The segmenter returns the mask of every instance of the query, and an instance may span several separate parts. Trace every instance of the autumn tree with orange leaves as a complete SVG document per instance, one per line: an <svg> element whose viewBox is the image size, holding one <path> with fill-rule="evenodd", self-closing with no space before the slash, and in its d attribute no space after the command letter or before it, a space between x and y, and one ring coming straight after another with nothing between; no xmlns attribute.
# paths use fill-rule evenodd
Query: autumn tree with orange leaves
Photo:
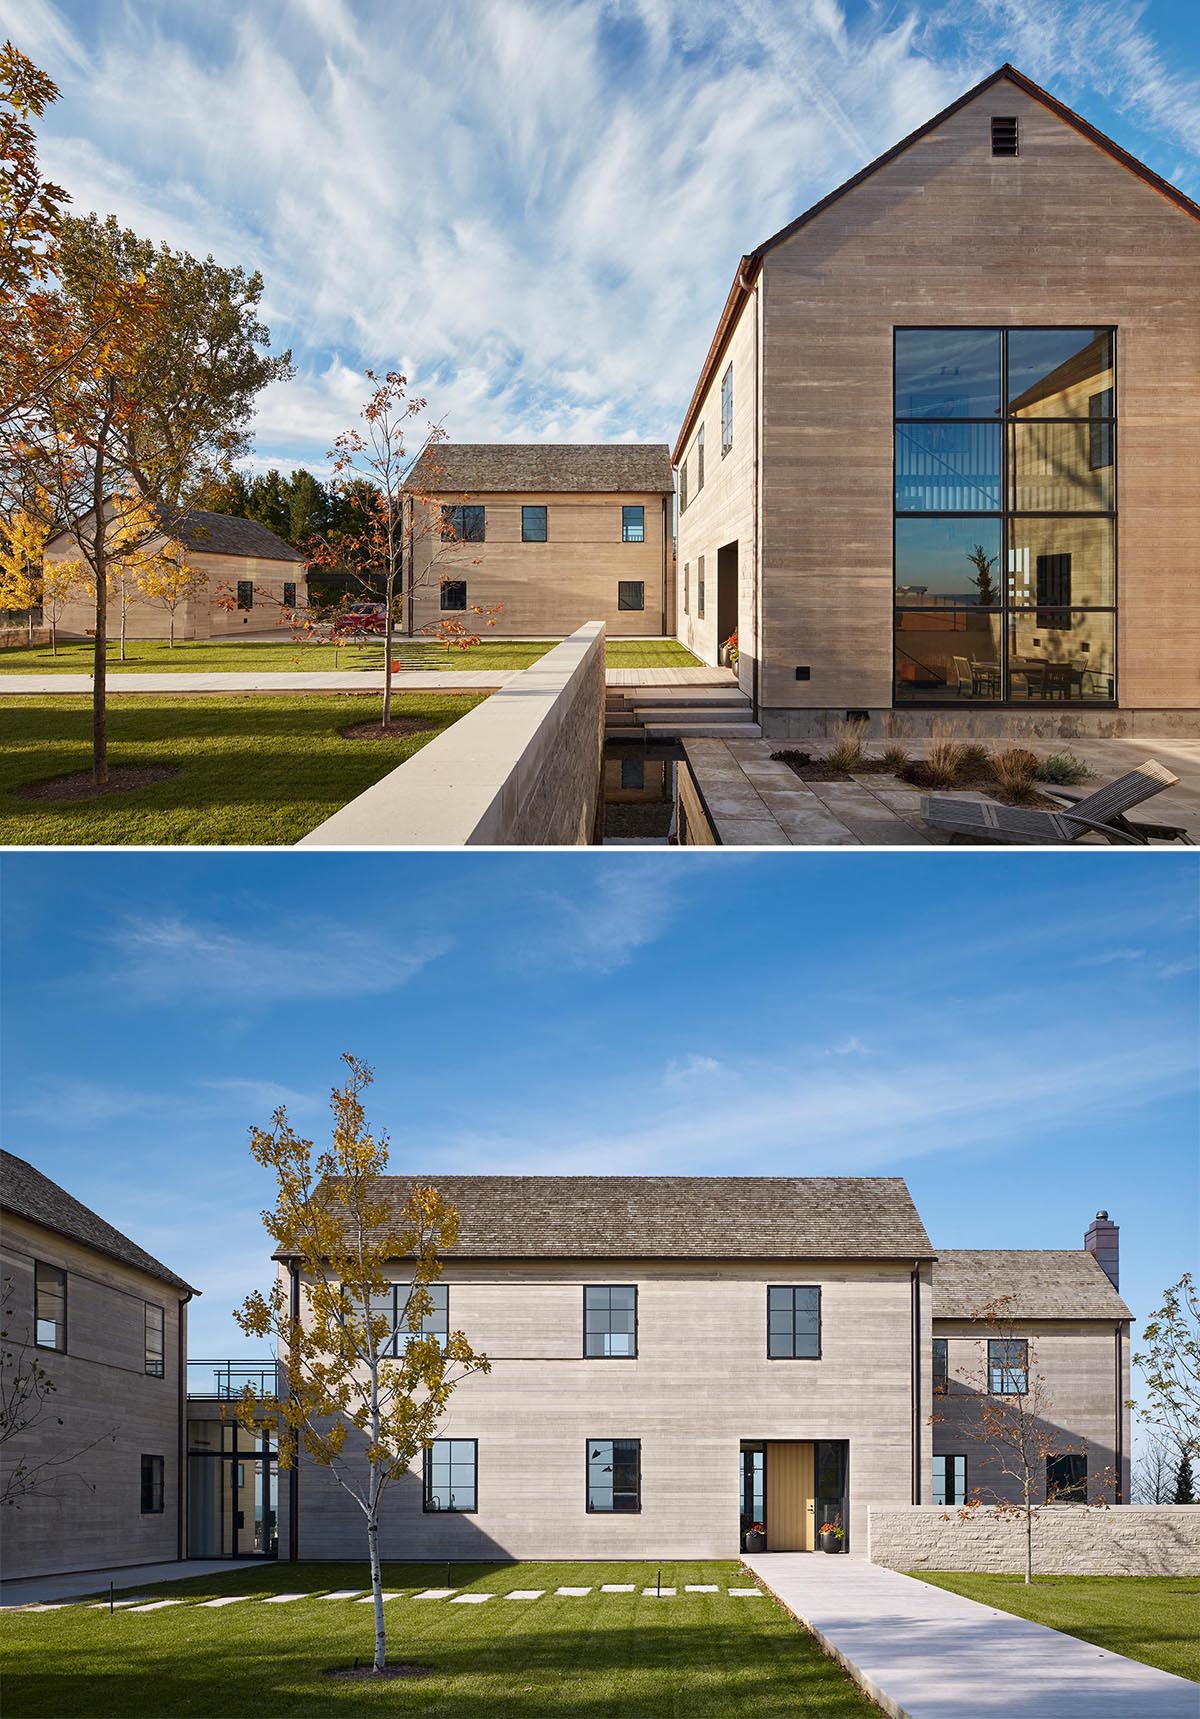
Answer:
<svg viewBox="0 0 1200 1719"><path fill-rule="evenodd" d="M388 1164L388 1138L370 1133L362 1098L373 1077L371 1068L347 1053L348 1079L331 1093L332 1142L320 1151L293 1130L284 1107L277 1110L269 1128L251 1130L250 1153L276 1178L276 1204L262 1219L295 1284L295 1301L283 1279L249 1296L234 1317L249 1337L275 1343L285 1389L267 1396L248 1388L235 1406L238 1423L252 1432L277 1429L279 1468L290 1470L300 1453L329 1472L363 1514L369 1556L375 1627L374 1672L386 1670L386 1643L379 1544L380 1506L390 1486L408 1474L413 1463L437 1436L449 1398L463 1377L491 1370L486 1357L473 1351L462 1332L434 1333L425 1328L434 1306L428 1288L442 1273L442 1256L457 1240L458 1214L432 1186L415 1186L394 1203L379 1184Z"/></svg>

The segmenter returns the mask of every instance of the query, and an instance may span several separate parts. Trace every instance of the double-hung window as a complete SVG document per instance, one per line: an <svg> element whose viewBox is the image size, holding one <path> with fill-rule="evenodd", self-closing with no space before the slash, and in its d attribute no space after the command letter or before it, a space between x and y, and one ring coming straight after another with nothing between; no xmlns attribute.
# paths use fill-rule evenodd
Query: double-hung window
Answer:
<svg viewBox="0 0 1200 1719"><path fill-rule="evenodd" d="M67 1336L67 1276L66 1271L35 1261L35 1342L37 1347L65 1352Z"/></svg>
<svg viewBox="0 0 1200 1719"><path fill-rule="evenodd" d="M587 1446L587 1511L593 1513L635 1513L640 1511L640 1441L631 1439L590 1439Z"/></svg>
<svg viewBox="0 0 1200 1719"><path fill-rule="evenodd" d="M164 1474L165 1464L163 1455L142 1454L140 1460L141 1514L161 1514L164 1510Z"/></svg>
<svg viewBox="0 0 1200 1719"><path fill-rule="evenodd" d="M1028 1390L1028 1341L1024 1339L988 1339L988 1378L990 1395L1025 1395Z"/></svg>
<svg viewBox="0 0 1200 1719"><path fill-rule="evenodd" d="M944 1506L961 1505L966 1502L967 1470L967 1457L962 1454L935 1455L932 1460L932 1504Z"/></svg>
<svg viewBox="0 0 1200 1719"><path fill-rule="evenodd" d="M820 1358L821 1348L820 1313L820 1288L816 1286L769 1286L767 1294L768 1331L768 1357L773 1358Z"/></svg>
<svg viewBox="0 0 1200 1719"><path fill-rule="evenodd" d="M546 543L548 535L548 510L546 505L522 505L522 541L526 543Z"/></svg>
<svg viewBox="0 0 1200 1719"><path fill-rule="evenodd" d="M147 1376L164 1377L164 1311L161 1305L144 1303L144 1369Z"/></svg>
<svg viewBox="0 0 1200 1719"><path fill-rule="evenodd" d="M462 1513L474 1513L477 1508L477 1467L478 1445L475 1439L444 1438L433 1441L424 1453L424 1486L423 1507L426 1512L452 1511Z"/></svg>
<svg viewBox="0 0 1200 1719"><path fill-rule="evenodd" d="M589 1358L637 1358L637 1290L635 1285L607 1286L584 1286L584 1357Z"/></svg>

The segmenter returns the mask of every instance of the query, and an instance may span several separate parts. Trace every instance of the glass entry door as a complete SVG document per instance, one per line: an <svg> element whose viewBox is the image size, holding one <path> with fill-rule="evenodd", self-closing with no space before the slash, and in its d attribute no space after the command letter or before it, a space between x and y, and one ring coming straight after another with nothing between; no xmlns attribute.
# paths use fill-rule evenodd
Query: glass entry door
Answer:
<svg viewBox="0 0 1200 1719"><path fill-rule="evenodd" d="M198 1558L278 1557L278 1471L272 1435L257 1435L217 1422L193 1422L189 1428L188 1483L188 1556Z"/></svg>

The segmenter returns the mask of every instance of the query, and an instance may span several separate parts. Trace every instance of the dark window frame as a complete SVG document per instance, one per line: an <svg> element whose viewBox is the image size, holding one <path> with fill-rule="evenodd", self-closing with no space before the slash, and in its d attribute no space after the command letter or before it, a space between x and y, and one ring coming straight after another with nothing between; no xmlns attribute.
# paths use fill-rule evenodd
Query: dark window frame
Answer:
<svg viewBox="0 0 1200 1719"><path fill-rule="evenodd" d="M1114 387L1108 387L1089 397L1088 404L1089 447L1088 462L1090 471L1114 467ZM1100 403L1101 409L1093 410Z"/></svg>
<svg viewBox="0 0 1200 1719"><path fill-rule="evenodd" d="M422 1477L422 1514L446 1515L451 1514L477 1514L479 1509L479 1465L478 1454L479 1440L475 1438L463 1438L452 1435L446 1435L432 1441L423 1451ZM430 1502L434 1446L442 1443L459 1444L468 1444L472 1446L472 1486L473 1502L470 1506L446 1505L435 1505Z"/></svg>
<svg viewBox="0 0 1200 1719"><path fill-rule="evenodd" d="M254 580L238 579L236 583L236 607L238 611L251 611L254 606Z"/></svg>
<svg viewBox="0 0 1200 1719"><path fill-rule="evenodd" d="M163 1514L165 1509L165 1458L161 1455L142 1453L140 1457L141 1515Z"/></svg>
<svg viewBox="0 0 1200 1719"><path fill-rule="evenodd" d="M634 612L645 612L645 582L640 580L618 580L617 611ZM639 600L635 602L626 600L626 593L635 589L639 595Z"/></svg>
<svg viewBox="0 0 1200 1719"><path fill-rule="evenodd" d="M705 557L700 555L697 562L697 620L705 620Z"/></svg>
<svg viewBox="0 0 1200 1719"><path fill-rule="evenodd" d="M442 504L441 539L446 542L471 543L481 543L486 541L486 504Z"/></svg>
<svg viewBox="0 0 1200 1719"><path fill-rule="evenodd" d="M642 544L646 543L645 504L622 504L622 516L621 521L622 543ZM637 514L639 518L636 522L628 516Z"/></svg>
<svg viewBox="0 0 1200 1719"><path fill-rule="evenodd" d="M594 1283L582 1285L582 1359L605 1362L637 1360L639 1355L639 1319L640 1315L638 1285L634 1283ZM633 1348L629 1354L589 1354L587 1345L588 1333L587 1321L589 1292L602 1290L609 1291L615 1289L627 1289L633 1291Z"/></svg>
<svg viewBox="0 0 1200 1719"><path fill-rule="evenodd" d="M425 1336L438 1336L444 1344L450 1333L449 1284L443 1281L424 1285L435 1302L433 1311L424 1317L421 1330L415 1332L403 1327L404 1341ZM379 1353L383 1360L400 1358L401 1327L399 1322L402 1310L400 1291L404 1291L405 1306L412 1286L412 1279L389 1280L388 1287L391 1297L392 1336ZM427 1322L444 1313L444 1329L429 1328ZM438 1306L438 1296L444 1297L443 1306Z"/></svg>
<svg viewBox="0 0 1200 1719"><path fill-rule="evenodd" d="M440 581L440 613L465 613L468 607L468 582L464 579L446 579ZM461 591L462 602L447 602L447 594L452 591L456 593Z"/></svg>
<svg viewBox="0 0 1200 1719"><path fill-rule="evenodd" d="M960 1506L966 1503L969 1489L969 1467L967 1454L962 1452L935 1452L931 1460L931 1484L930 1493L931 1503L947 1508ZM943 1463L962 1463L962 1482L961 1497L949 1498L945 1496L939 1501L935 1496L937 1484L936 1477L936 1465L939 1461ZM943 1465L942 1491L944 1495L947 1490L947 1471ZM950 1490L955 1490L952 1479Z"/></svg>
<svg viewBox="0 0 1200 1719"><path fill-rule="evenodd" d="M1099 605L1072 604L1073 614L1111 616L1111 671L1094 671L1093 684L1109 683L1111 696L1072 698L1070 709L1118 709L1120 592L1119 567L1119 469L1117 455L1119 398L1120 324L985 323L981 324L894 324L892 334L892 424L999 424L1002 434L1001 509L997 511L897 510L895 500L895 458L893 433L892 709L962 709L940 700L901 697L896 654L903 616L934 612L950 618L961 612L995 617L999 628L997 695L970 699L970 706L979 709L1034 710L1045 708L1053 700L1012 696L1009 661L1011 641L1017 618L1033 613L1035 606L1009 600L1011 522L1028 519L1047 521L1081 518L1110 522L1112 551L1111 601ZM896 602L897 526L901 520L938 519L964 521L974 518L1000 522L999 576L1002 585L1000 602L988 608L966 605L901 606ZM997 415L938 418L900 414L896 408L898 336L911 333L961 333L998 333L1000 337L1000 406ZM1010 411L1008 346L1010 337L1033 331L1081 333L1088 329L1109 336L1113 385L1100 393L1109 397L1110 414L1098 417L1089 410L1087 417L1014 417ZM1012 448L1017 424L1089 424L1089 450L1098 431L1105 439L1112 473L1111 504L1108 508L1044 511L1012 507Z"/></svg>
<svg viewBox="0 0 1200 1719"><path fill-rule="evenodd" d="M944 1395L948 1393L949 1385L948 1358L948 1339L935 1337L932 1340L932 1387L934 1395Z"/></svg>
<svg viewBox="0 0 1200 1719"><path fill-rule="evenodd" d="M68 1314L68 1275L67 1269L34 1259L34 1339L36 1348L55 1353L67 1353ZM44 1321L55 1325L55 1342L49 1343L43 1342L38 1335L38 1326L43 1322L38 1311L39 1291L40 1287L39 1278L42 1273L52 1274L61 1281L61 1320Z"/></svg>
<svg viewBox="0 0 1200 1719"><path fill-rule="evenodd" d="M801 1361L818 1361L822 1360L823 1337L822 1286L818 1284L768 1284L766 1299L766 1354L768 1360ZM816 1353L797 1354L795 1350L796 1338L796 1309L795 1296L798 1290L813 1293L816 1299ZM773 1292L789 1294L791 1298L792 1350L790 1354L773 1353L771 1346L771 1297Z"/></svg>
<svg viewBox="0 0 1200 1719"><path fill-rule="evenodd" d="M521 504L521 542L526 543L548 543L548 504ZM531 514L541 514L541 535L530 535L527 516Z"/></svg>
<svg viewBox="0 0 1200 1719"><path fill-rule="evenodd" d="M641 1438L589 1438L585 1444L585 1513L606 1516L619 1516L642 1513L642 1499ZM615 1501L618 1494L615 1484L611 1490L614 1500L612 1509L605 1509L592 1503L591 1465L593 1445L605 1445L611 1446L610 1458L615 1480L616 1460L615 1447L619 1445L632 1445L636 1451L636 1481L635 1504L629 1508L617 1509ZM628 1489L624 1489L621 1496L629 1496Z"/></svg>
<svg viewBox="0 0 1200 1719"><path fill-rule="evenodd" d="M282 599L284 608L294 609L297 605L297 581L284 581L282 588L283 595Z"/></svg>
<svg viewBox="0 0 1200 1719"><path fill-rule="evenodd" d="M721 458L724 459L733 447L733 364L732 359L723 374L721 385Z"/></svg>
<svg viewBox="0 0 1200 1719"><path fill-rule="evenodd" d="M1088 1491L1088 1468L1086 1452L1068 1452L1064 1453L1046 1453L1045 1495L1047 1503L1086 1504ZM1052 1465L1067 1465L1072 1472L1072 1478L1061 1480L1056 1477L1052 1480Z"/></svg>
<svg viewBox="0 0 1200 1719"><path fill-rule="evenodd" d="M683 595L683 612L686 616L690 614L690 563L684 563L684 570Z"/></svg>
<svg viewBox="0 0 1200 1719"><path fill-rule="evenodd" d="M1029 1340L1024 1338L988 1338L987 1346L988 1395L1021 1396L1028 1394L1029 1376ZM1021 1358L1015 1361L1010 1354L1004 1354L993 1360L993 1349L998 1350L1018 1350ZM1016 1379L1021 1379L1017 1384L1003 1382ZM1002 1381L996 1384L997 1377Z"/></svg>
<svg viewBox="0 0 1200 1719"><path fill-rule="evenodd" d="M145 1301L144 1306L144 1369L146 1376L165 1378L165 1309L163 1305ZM157 1313L159 1322L157 1334L159 1345L157 1356L153 1354L151 1343L151 1317L153 1313ZM157 1360L157 1366L152 1365L153 1360Z"/></svg>
<svg viewBox="0 0 1200 1719"><path fill-rule="evenodd" d="M990 131L991 153L993 157L1004 158L1016 158L1020 153L1020 126L1019 117L1014 115L992 115L990 119Z"/></svg>

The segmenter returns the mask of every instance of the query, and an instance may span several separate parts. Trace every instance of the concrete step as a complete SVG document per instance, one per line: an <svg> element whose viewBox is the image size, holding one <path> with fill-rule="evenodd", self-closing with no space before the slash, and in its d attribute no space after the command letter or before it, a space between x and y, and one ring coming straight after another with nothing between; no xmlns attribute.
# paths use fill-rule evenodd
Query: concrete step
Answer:
<svg viewBox="0 0 1200 1719"><path fill-rule="evenodd" d="M750 698L736 687L703 689L658 687L624 692L619 695L627 702L636 705L673 706L677 704L696 705L707 707L750 706Z"/></svg>
<svg viewBox="0 0 1200 1719"><path fill-rule="evenodd" d="M660 722L646 725L645 732L648 739L721 738L761 738L761 727L758 723L748 720L736 724L728 722L720 723L697 719Z"/></svg>
<svg viewBox="0 0 1200 1719"><path fill-rule="evenodd" d="M671 721L701 720L717 724L738 724L752 719L751 707L747 703L737 707L711 709L689 705L676 707L648 706L639 708L637 714L640 721L646 725Z"/></svg>

